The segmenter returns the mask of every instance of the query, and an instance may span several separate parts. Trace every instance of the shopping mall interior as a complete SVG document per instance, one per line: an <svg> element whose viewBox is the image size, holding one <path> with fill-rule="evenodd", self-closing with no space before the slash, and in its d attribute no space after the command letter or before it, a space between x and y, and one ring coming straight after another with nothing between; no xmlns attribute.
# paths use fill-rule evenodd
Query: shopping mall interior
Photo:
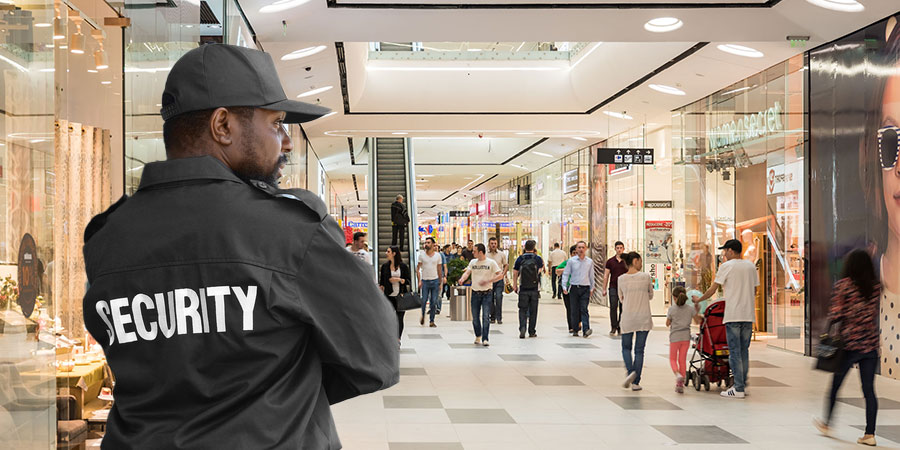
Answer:
<svg viewBox="0 0 900 450"><path fill-rule="evenodd" d="M525 0L0 0L0 204L0 449L120 449L103 438L119 429L146 430L133 449L282 448L385 450L620 449L694 448L817 449L856 448L863 434L882 447L900 448L900 310L900 211L900 4L895 0L570 0L564 4ZM280 424L276 429L313 428L321 439L291 441L277 436L213 444L244 390L269 396L265 385L204 391L203 406L224 411L203 420L209 436L153 421L186 412L174 404L140 407L117 405L116 381L146 405L195 383L215 385L217 374L247 363L239 357L200 368L201 359L160 356L132 363L166 367L170 376L146 385L118 377L109 350L113 334L144 329L139 312L107 321L110 339L91 328L84 228L123 197L140 198L145 166L167 159L163 133L163 90L175 62L190 51L217 43L259 50L271 55L286 98L327 107L331 113L283 128L293 144L277 188L305 190L325 206L324 222L338 224L348 249L363 261L331 265L344 281L320 292L324 303L352 283L378 295L350 299L345 317L362 314L352 303L385 303L392 331L400 320L399 355L382 355L395 379L334 404L320 422ZM857 249L867 253L879 285L866 326L875 352L858 353L841 337L835 283L850 276L845 258ZM735 377L729 319L727 252L746 265L754 290L746 296L750 342L742 392ZM617 242L643 262L627 273L647 282L640 294L609 291ZM687 354L676 354L675 312L683 291L700 316L686 322ZM850 368L850 353L871 357L849 370L829 423L826 411L833 379L831 361ZM878 407L875 431L865 381L873 368ZM313 353L321 337L300 324L297 333ZM378 289L396 289L399 278L413 289L386 299ZM498 246L485 267L477 244ZM187 339L183 316L172 342ZM205 373L208 379L184 381L183 373ZM311 369L320 378L331 369L323 362ZM135 239L166 240L166 230ZM531 267L538 267L536 288L529 290ZM431 247L448 252L432 265ZM393 265L396 249L409 274ZM495 282L485 291L479 269ZM543 264L530 266L528 252L539 255ZM425 305L401 308L399 297ZM340 259L316 254L317 265ZM622 325L646 315L644 326Z"/></svg>

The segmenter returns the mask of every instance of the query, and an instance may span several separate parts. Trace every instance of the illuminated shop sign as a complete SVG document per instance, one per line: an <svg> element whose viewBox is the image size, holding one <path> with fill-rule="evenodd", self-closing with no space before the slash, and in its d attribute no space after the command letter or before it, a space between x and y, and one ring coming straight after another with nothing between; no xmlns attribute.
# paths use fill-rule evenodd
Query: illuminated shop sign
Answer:
<svg viewBox="0 0 900 450"><path fill-rule="evenodd" d="M733 145L781 131L783 127L782 117L783 111L782 106L776 101L772 107L754 114L749 114L740 119L713 128L707 131L707 139L711 151Z"/></svg>
<svg viewBox="0 0 900 450"><path fill-rule="evenodd" d="M563 180L563 193L566 194L578 191L579 187L579 171L577 168L568 171L564 173Z"/></svg>

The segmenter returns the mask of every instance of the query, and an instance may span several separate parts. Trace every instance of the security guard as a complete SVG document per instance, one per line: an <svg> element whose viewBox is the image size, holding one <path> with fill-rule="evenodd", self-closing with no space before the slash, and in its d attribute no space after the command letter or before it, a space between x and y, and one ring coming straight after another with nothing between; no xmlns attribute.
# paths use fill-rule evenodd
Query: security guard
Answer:
<svg viewBox="0 0 900 450"><path fill-rule="evenodd" d="M167 161L145 164L139 190L130 198L124 197L90 222L85 232L84 254L90 287L84 299L85 325L104 350L117 381L103 449L337 449L341 448L329 405L395 385L399 380L396 314L370 277L364 264L344 249L343 234L318 197L303 189L279 190L276 185L292 143L282 124L306 122L322 116L328 109L285 99L271 56L261 51L211 43L187 52L173 67L166 82L162 110Z"/></svg>

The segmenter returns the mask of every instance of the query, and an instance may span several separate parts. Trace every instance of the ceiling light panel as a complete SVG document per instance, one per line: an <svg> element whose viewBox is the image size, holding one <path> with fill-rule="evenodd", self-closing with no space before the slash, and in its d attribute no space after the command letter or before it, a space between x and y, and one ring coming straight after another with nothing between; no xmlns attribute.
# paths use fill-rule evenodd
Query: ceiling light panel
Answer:
<svg viewBox="0 0 900 450"><path fill-rule="evenodd" d="M660 33L668 32L676 30L683 26L683 22L679 19L672 17L663 17L661 18L657 18L649 21L644 25L644 29L651 32Z"/></svg>
<svg viewBox="0 0 900 450"><path fill-rule="evenodd" d="M325 50L327 47L323 45L318 46L309 47L294 51L285 55L280 58L283 61L288 61L295 60L303 58L317 54Z"/></svg>
<svg viewBox="0 0 900 450"><path fill-rule="evenodd" d="M752 58L760 58L764 56L763 53L755 49L749 47L733 44L721 44L716 47L721 51L739 56L747 57Z"/></svg>
<svg viewBox="0 0 900 450"><path fill-rule="evenodd" d="M283 11L297 7L302 5L308 2L310 0L278 0L268 5L261 7L259 10L260 13L275 13Z"/></svg>
<svg viewBox="0 0 900 450"><path fill-rule="evenodd" d="M306 92L302 93L297 96L298 98L302 98L315 95L331 90L334 87L329 85L330 86L326 86L319 88L313 89Z"/></svg>
<svg viewBox="0 0 900 450"><path fill-rule="evenodd" d="M603 113L611 117L612 117L625 120L631 120L634 118L624 113L622 113L611 111L603 111Z"/></svg>
<svg viewBox="0 0 900 450"><path fill-rule="evenodd" d="M831 10L842 12L860 12L865 9L864 5L855 0L807 0L807 2L817 6Z"/></svg>
<svg viewBox="0 0 900 450"><path fill-rule="evenodd" d="M650 84L648 87L659 92L671 95L683 96L687 94L683 90L673 87L665 85L655 84Z"/></svg>

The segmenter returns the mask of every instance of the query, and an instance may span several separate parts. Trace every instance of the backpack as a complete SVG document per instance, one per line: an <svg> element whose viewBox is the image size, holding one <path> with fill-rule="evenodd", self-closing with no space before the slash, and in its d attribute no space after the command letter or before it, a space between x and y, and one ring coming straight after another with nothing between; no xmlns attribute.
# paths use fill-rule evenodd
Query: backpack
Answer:
<svg viewBox="0 0 900 450"><path fill-rule="evenodd" d="M529 257L523 257L520 267L521 283L521 288L528 290L538 289L539 285L539 270L540 268L537 262L537 258L533 255Z"/></svg>

